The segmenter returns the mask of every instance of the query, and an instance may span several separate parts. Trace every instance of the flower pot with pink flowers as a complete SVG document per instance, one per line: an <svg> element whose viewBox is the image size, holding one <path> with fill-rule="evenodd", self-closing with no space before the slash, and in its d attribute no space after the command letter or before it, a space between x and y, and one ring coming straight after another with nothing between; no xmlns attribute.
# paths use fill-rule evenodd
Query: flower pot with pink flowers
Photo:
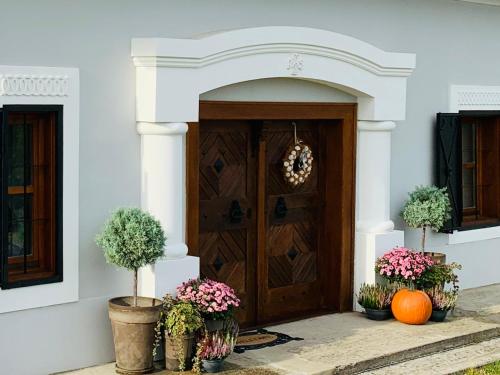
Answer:
<svg viewBox="0 0 500 375"><path fill-rule="evenodd" d="M402 247L396 247L377 259L375 268L379 275L388 280L391 283L405 286L395 294L392 300L391 309L394 316L398 321L409 324L425 324L430 318L432 311L432 304L430 299L425 293L417 289L422 289L423 276L430 270L434 263L430 257L421 253Z"/></svg>
<svg viewBox="0 0 500 375"><path fill-rule="evenodd" d="M392 318L391 307L392 299L397 290L395 286L391 285L382 285L376 284L372 285L368 284L362 284L357 295L357 302L364 308L368 319L380 321Z"/></svg>
<svg viewBox="0 0 500 375"><path fill-rule="evenodd" d="M206 372L211 373L216 373L222 370L224 361L232 352L236 343L238 332L238 326L234 321L226 325L224 329L210 332L207 333L198 345L197 357L201 362L202 369Z"/></svg>
<svg viewBox="0 0 500 375"><path fill-rule="evenodd" d="M205 321L206 330L210 332L222 330L227 322L233 320L235 308L239 307L240 301L236 295L234 290L226 284L208 279L193 279L180 285L177 289L177 299L190 302L197 306Z"/></svg>
<svg viewBox="0 0 500 375"><path fill-rule="evenodd" d="M443 290L439 285L433 288L426 291L432 302L432 306L433 310L430 320L436 322L443 322L447 315L448 311L452 310L455 306L458 298L458 290L449 290L451 291Z"/></svg>

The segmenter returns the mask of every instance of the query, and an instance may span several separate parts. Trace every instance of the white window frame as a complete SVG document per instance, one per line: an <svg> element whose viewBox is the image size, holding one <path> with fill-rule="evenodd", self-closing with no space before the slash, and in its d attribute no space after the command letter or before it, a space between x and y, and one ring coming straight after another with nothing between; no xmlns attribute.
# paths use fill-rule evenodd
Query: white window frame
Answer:
<svg viewBox="0 0 500 375"><path fill-rule="evenodd" d="M63 105L63 215L62 219L63 235L63 282L23 287L4 290L0 289L0 313L3 313L78 301L79 295L79 275L78 271L79 243L79 93L79 71L75 68L12 66L0 66L0 109L5 105Z"/></svg>
<svg viewBox="0 0 500 375"><path fill-rule="evenodd" d="M449 112L454 113L466 110L485 110L500 111L500 86L455 85L451 85L450 89ZM448 244L459 244L500 238L500 226L494 226L490 227L471 230L464 230L460 231L456 230L452 233L448 235Z"/></svg>

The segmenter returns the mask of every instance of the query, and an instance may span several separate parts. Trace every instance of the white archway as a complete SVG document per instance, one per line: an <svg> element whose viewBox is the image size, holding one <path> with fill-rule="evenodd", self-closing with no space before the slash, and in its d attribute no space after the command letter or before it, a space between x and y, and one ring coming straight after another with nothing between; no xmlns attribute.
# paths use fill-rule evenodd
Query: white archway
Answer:
<svg viewBox="0 0 500 375"><path fill-rule="evenodd" d="M402 241L402 234L394 231L390 216L390 135L395 123L405 118L407 78L415 68L415 55L386 52L359 40L329 31L295 27L261 27L220 32L190 39L142 38L132 40L132 53L137 75L137 126L142 138L142 206L160 219L169 237L166 260L153 269L142 272L146 281L141 288L143 293L159 296L178 282L199 272L197 260L186 257L185 230L186 217L185 204L186 195L185 176L185 134L188 122L198 122L199 96L205 92L235 83L259 79L287 77L314 81L346 91L358 98L358 155L357 159L355 283L374 281L373 262L380 247L390 246Z"/></svg>

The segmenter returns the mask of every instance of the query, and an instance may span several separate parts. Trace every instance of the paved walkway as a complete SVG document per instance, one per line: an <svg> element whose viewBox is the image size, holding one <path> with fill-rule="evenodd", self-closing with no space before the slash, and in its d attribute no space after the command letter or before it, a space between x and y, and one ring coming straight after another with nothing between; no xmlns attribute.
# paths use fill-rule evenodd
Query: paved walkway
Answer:
<svg viewBox="0 0 500 375"><path fill-rule="evenodd" d="M363 375L399 375L403 374L420 375L446 375L464 370L468 368L474 368L488 364L500 360L500 339L493 339L476 344L419 358L414 360L376 370L363 373Z"/></svg>
<svg viewBox="0 0 500 375"><path fill-rule="evenodd" d="M470 367L476 367L492 361L500 359L500 338L500 284L491 286L463 291L455 315L443 323L429 323L423 326L409 326L393 320L381 322L370 321L361 313L333 314L275 326L267 329L303 338L305 341L293 341L286 344L232 355L227 359L227 374L250 374L267 375L270 371L285 374L310 375L367 373L377 375L388 374L447 374ZM112 364L73 372L72 375L110 375L114 373ZM164 370L160 374L168 374Z"/></svg>
<svg viewBox="0 0 500 375"><path fill-rule="evenodd" d="M500 314L500 284L496 284L478 288L467 289L460 292L458 304L454 314L456 316L490 316Z"/></svg>

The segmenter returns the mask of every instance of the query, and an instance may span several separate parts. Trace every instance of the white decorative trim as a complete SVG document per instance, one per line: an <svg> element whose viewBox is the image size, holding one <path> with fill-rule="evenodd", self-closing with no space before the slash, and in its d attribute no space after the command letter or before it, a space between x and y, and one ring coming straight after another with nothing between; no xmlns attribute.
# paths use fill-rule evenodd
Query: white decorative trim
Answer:
<svg viewBox="0 0 500 375"><path fill-rule="evenodd" d="M39 285L5 290L0 290L0 313L22 310L78 301L79 295L79 151L79 71L75 68L12 66L0 66L0 109L7 105L63 105L63 111L63 205L63 213L62 217L63 227L63 282Z"/></svg>
<svg viewBox="0 0 500 375"><path fill-rule="evenodd" d="M139 134L144 135L174 135L185 134L188 129L187 123L161 123L141 122L137 122L137 130Z"/></svg>
<svg viewBox="0 0 500 375"><path fill-rule="evenodd" d="M137 92L136 120L140 122L198 122L199 98L201 94L222 87L241 82L271 78L295 77L332 86L358 97L358 119L374 121L393 120L404 120L406 108L406 80L414 69L416 58L414 54L386 52L354 38L329 31L297 27L263 27L227 31L197 38L178 39L164 38L141 38L132 40L132 55L137 74L136 86Z"/></svg>
<svg viewBox="0 0 500 375"><path fill-rule="evenodd" d="M34 75L17 74L11 75L7 75L0 75L0 95L11 96L68 96L68 76Z"/></svg>
<svg viewBox="0 0 500 375"><path fill-rule="evenodd" d="M303 67L303 60L300 54L299 53L295 53L290 56L290 57L288 61L288 65L287 70L290 71L290 72L292 76L296 76L302 71Z"/></svg>
<svg viewBox="0 0 500 375"><path fill-rule="evenodd" d="M385 233L390 232L394 230L394 223L391 219L383 222L377 221L372 222L368 221L363 221L359 220L356 224L356 231L366 233Z"/></svg>
<svg viewBox="0 0 500 375"><path fill-rule="evenodd" d="M357 127L358 130L363 131L391 131L396 128L396 124L392 121L383 121L375 122L363 121L359 121Z"/></svg>
<svg viewBox="0 0 500 375"><path fill-rule="evenodd" d="M500 86L474 86L452 85L450 88L450 112L457 112L461 110L500 110Z"/></svg>
<svg viewBox="0 0 500 375"><path fill-rule="evenodd" d="M233 30L212 34L195 39L137 38L132 40L132 54L135 66L141 67L199 68L233 59L260 54L278 53L319 56L327 58L346 62L380 76L409 76L415 67L415 55L402 53L389 53L351 37L324 30L296 27L262 27L257 28Z"/></svg>

